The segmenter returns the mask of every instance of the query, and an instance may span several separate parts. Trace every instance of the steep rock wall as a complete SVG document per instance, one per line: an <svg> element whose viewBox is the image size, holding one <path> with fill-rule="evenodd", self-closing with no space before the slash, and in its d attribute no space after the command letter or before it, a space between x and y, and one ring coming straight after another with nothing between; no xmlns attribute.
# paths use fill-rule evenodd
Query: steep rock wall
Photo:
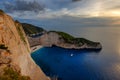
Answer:
<svg viewBox="0 0 120 80"><path fill-rule="evenodd" d="M79 39L79 41L77 41L77 38L73 38L75 39L70 41L72 42L67 42L61 35L56 32L49 32L44 34L40 37L39 41L40 39L40 44L44 46L51 47L53 45L64 48L69 49L94 49L92 50L97 49L95 50L100 49L102 48L102 45L98 42L93 42L86 39L81 39L83 38ZM82 41L84 40L84 42Z"/></svg>
<svg viewBox="0 0 120 80"><path fill-rule="evenodd" d="M9 52L10 50L11 55L10 55L12 60L11 64L15 66L18 66L20 69L22 75L24 75L28 76L33 80L48 80L48 79L44 73L42 71L34 62L31 58L30 55L30 51L31 53L27 39L20 23L19 22L15 22L11 17L3 12L0 12L0 44L3 44L8 47Z"/></svg>

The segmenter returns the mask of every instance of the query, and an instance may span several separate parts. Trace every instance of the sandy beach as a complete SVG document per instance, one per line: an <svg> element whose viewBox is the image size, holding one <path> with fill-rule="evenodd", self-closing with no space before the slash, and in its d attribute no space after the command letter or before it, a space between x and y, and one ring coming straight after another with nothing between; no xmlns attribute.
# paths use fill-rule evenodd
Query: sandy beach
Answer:
<svg viewBox="0 0 120 80"><path fill-rule="evenodd" d="M31 53L32 53L39 49L43 47L44 46L38 45L36 46L31 47Z"/></svg>

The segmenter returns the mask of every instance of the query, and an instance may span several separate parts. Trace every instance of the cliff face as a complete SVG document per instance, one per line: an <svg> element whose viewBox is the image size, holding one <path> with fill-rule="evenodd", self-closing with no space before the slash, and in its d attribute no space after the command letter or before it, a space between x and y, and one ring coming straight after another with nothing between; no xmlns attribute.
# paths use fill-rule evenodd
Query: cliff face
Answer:
<svg viewBox="0 0 120 80"><path fill-rule="evenodd" d="M40 45L40 40L39 39L40 37L33 38L28 36L27 37L30 44L30 47L32 47Z"/></svg>
<svg viewBox="0 0 120 80"><path fill-rule="evenodd" d="M9 51L10 55L8 55L11 62L10 62L9 66L11 65L17 68L19 68L22 75L28 76L33 80L48 80L48 79L44 74L41 69L37 66L31 58L30 55L30 51L31 53L27 39L20 23L19 22L15 22L12 18L3 12L0 12L0 45L4 45L9 48L6 50ZM5 53L4 55L6 55Z"/></svg>
<svg viewBox="0 0 120 80"><path fill-rule="evenodd" d="M54 31L52 32L52 31L45 34L40 37L40 44L44 46L51 47L53 45L64 48L71 49L94 49L92 50L97 49L101 49L102 47L100 43L98 42L93 42L83 38L75 38L68 34L63 32L56 32Z"/></svg>
<svg viewBox="0 0 120 80"><path fill-rule="evenodd" d="M51 47L53 45L60 45L58 46L63 45L61 44L65 42L63 41L58 39L60 39L60 36L57 34L53 32L49 32L51 33L47 33L41 36L40 39L40 44L44 46Z"/></svg>

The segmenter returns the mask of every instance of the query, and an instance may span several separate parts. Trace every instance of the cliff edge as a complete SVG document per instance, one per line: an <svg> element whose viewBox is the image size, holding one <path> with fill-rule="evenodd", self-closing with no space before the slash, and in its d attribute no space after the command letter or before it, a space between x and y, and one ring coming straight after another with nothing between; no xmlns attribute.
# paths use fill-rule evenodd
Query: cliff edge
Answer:
<svg viewBox="0 0 120 80"><path fill-rule="evenodd" d="M3 68L9 67L18 72L22 75L27 76L31 77L30 78L30 80L48 80L47 76L42 72L42 71L35 63L32 59L30 55L31 51L30 50L29 44L27 40L26 36L23 30L22 26L18 21L14 21L10 16L6 14L2 11L0 11L0 75L1 77ZM4 72L3 73L4 75Z"/></svg>
<svg viewBox="0 0 120 80"><path fill-rule="evenodd" d="M94 50L98 50L102 49L102 45L98 42L94 42L86 39L84 38L76 38L64 32L56 31L50 31L44 34L40 37L40 44L44 46L50 47L54 45L60 47L68 49L85 49Z"/></svg>

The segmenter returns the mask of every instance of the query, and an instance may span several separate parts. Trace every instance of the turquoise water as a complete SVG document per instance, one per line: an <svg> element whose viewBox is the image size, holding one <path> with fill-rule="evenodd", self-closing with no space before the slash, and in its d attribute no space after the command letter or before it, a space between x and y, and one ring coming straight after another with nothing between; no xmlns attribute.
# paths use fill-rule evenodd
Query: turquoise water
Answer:
<svg viewBox="0 0 120 80"><path fill-rule="evenodd" d="M69 50L57 47L48 48L46 47L42 48L35 52L31 55L32 57L35 61L43 70L46 74L47 75L51 76L56 75L61 79L59 80L120 80L120 28L118 27L69 27L69 30L65 29L68 27L63 27L65 28L59 28L60 31L64 31L71 34L72 35L78 37L83 37L93 41L98 41L102 43L103 48L100 52L75 50Z"/></svg>

